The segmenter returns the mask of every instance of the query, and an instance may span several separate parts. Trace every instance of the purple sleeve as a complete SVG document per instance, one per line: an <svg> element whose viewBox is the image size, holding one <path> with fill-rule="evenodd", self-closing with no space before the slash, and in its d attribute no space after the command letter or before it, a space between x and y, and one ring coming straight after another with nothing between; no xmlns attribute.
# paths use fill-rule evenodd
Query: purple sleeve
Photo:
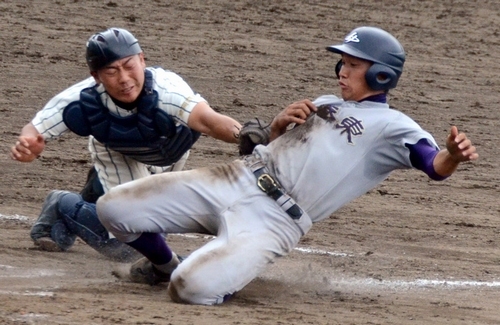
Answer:
<svg viewBox="0 0 500 325"><path fill-rule="evenodd" d="M440 181L445 179L449 176L442 176L436 173L433 166L433 161L439 150L432 145L425 139L420 139L417 143L412 145L406 143L406 147L410 150L410 160L413 167L426 173L432 180Z"/></svg>

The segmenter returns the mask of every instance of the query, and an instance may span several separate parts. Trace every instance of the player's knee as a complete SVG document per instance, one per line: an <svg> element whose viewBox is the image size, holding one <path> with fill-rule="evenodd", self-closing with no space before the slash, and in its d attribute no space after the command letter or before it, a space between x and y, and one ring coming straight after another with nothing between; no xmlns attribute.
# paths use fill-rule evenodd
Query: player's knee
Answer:
<svg viewBox="0 0 500 325"><path fill-rule="evenodd" d="M59 198L57 207L59 215L64 219L74 219L82 203L84 202L82 198L79 194L69 192Z"/></svg>
<svg viewBox="0 0 500 325"><path fill-rule="evenodd" d="M83 200L82 196L76 193L71 193L71 192L59 198L58 207L58 211L61 216L70 228L83 224L92 229L100 225L97 215L94 203L89 203ZM76 232L73 228L72 230Z"/></svg>
<svg viewBox="0 0 500 325"><path fill-rule="evenodd" d="M207 304L200 300L200 296L201 292L199 292L193 288L188 279L178 272L173 272L170 283L168 289L168 293L170 297L173 301L177 303L190 304Z"/></svg>
<svg viewBox="0 0 500 325"><path fill-rule="evenodd" d="M108 234L102 225L98 218L95 206L95 204L84 201L80 194L73 193L68 193L60 198L58 204L58 211L64 221L65 224L71 233L76 234L90 245L90 243L101 240L105 240L108 238Z"/></svg>
<svg viewBox="0 0 500 325"><path fill-rule="evenodd" d="M190 302L182 298L184 283L186 282L180 277L171 277L171 279L170 283L168 287L168 294L172 300L173 301L177 303L184 303L188 304Z"/></svg>
<svg viewBox="0 0 500 325"><path fill-rule="evenodd" d="M197 305L213 305L220 304L226 301L231 295L212 291L213 287L206 281L211 281L204 278L199 278L192 274L190 277L189 272L180 272L177 270L172 274L170 283L168 289L168 293L173 302L179 303ZM221 289L220 287L216 291Z"/></svg>

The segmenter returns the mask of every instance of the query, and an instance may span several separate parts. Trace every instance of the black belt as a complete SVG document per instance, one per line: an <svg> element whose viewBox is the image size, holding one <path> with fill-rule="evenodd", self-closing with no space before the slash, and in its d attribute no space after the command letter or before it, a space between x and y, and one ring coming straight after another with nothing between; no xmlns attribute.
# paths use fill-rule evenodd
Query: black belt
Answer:
<svg viewBox="0 0 500 325"><path fill-rule="evenodd" d="M283 209L292 219L300 219L303 213L302 209L300 208L290 196L283 191L283 190L273 178L272 176L268 174L266 168L265 167L252 171L257 179L257 184L260 189L269 196L277 202Z"/></svg>

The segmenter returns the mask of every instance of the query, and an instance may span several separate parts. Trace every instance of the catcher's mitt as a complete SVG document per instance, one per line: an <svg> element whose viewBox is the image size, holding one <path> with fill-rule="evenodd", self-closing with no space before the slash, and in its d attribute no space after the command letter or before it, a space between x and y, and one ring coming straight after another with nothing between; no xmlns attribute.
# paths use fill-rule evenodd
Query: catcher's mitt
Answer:
<svg viewBox="0 0 500 325"><path fill-rule="evenodd" d="M240 155L247 155L252 153L255 146L260 144L265 145L269 144L270 134L270 124L265 125L257 118L255 118L243 124L243 126L239 134L239 151Z"/></svg>

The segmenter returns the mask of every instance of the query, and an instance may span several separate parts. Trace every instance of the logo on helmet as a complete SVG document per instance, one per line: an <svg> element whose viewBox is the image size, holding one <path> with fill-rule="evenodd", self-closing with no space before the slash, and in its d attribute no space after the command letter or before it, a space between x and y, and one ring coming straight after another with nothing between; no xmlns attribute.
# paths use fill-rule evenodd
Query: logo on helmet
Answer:
<svg viewBox="0 0 500 325"><path fill-rule="evenodd" d="M358 43L360 42L357 32L354 32L345 37L344 42L345 43L353 42Z"/></svg>

